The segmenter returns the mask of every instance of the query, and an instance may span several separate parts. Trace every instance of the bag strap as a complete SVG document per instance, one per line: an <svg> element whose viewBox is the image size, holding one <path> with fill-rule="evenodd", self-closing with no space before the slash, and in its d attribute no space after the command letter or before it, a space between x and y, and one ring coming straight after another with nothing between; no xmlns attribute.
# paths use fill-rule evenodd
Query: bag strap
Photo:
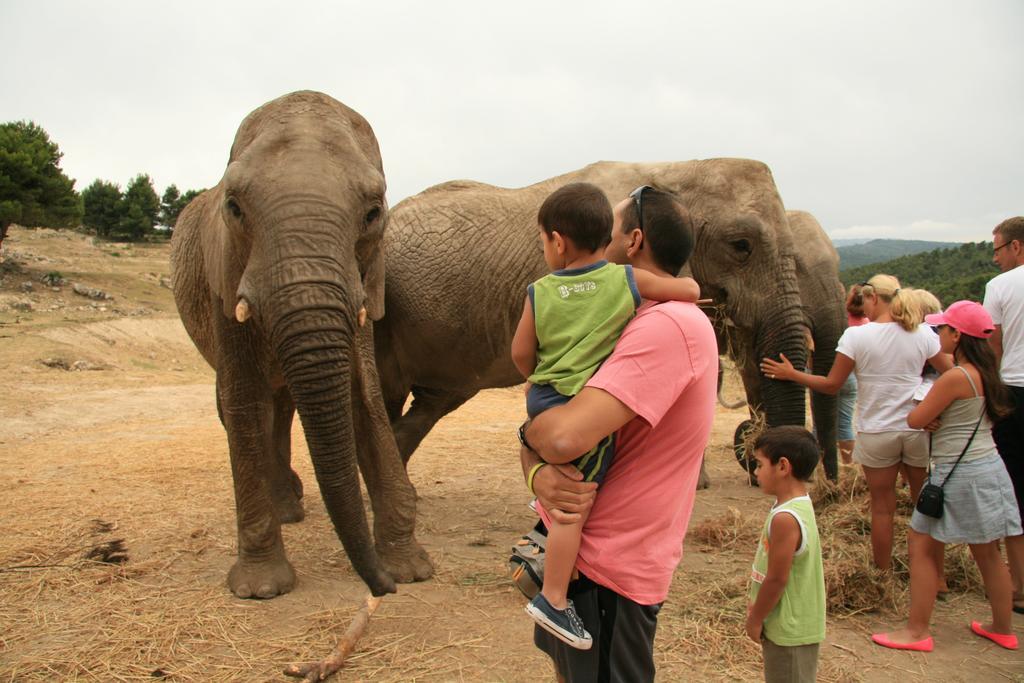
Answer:
<svg viewBox="0 0 1024 683"><path fill-rule="evenodd" d="M961 453L958 457L954 465L944 479L938 486L943 487L953 473L968 449L985 415L986 407L986 402L982 402L981 413L976 423L971 435L967 441ZM930 483L931 471L931 433L929 436L929 463L928 480Z"/></svg>

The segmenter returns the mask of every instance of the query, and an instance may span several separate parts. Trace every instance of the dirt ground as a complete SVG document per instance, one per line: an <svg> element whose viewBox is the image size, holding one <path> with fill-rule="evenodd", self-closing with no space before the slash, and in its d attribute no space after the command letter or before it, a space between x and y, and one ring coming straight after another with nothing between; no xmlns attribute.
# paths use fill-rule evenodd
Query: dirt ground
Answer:
<svg viewBox="0 0 1024 683"><path fill-rule="evenodd" d="M11 228L0 267L0 529L0 680L99 680L250 681L281 680L284 665L326 655L366 592L347 561L322 506L298 421L294 435L296 468L306 484L306 521L285 527L285 542L299 578L294 592L266 602L232 598L224 580L235 553L234 514L226 442L213 402L213 373L197 354L179 322L164 278L168 276L168 246L107 244L73 232ZM420 496L417 534L436 564L437 576L386 598L338 681L510 681L550 679L550 664L531 645L532 622L521 612L525 601L507 579L505 563L511 543L534 522L517 468L514 429L523 417L523 399L518 389L487 390L437 426L411 461L410 474ZM655 642L659 681L754 681L760 678L759 650L742 635L742 593L754 547L709 550L688 542ZM821 651L821 680L1024 681L1024 652L1008 652L974 637L966 628L971 618L988 619L983 594L970 591L939 604L934 616L935 652L927 655L884 650L869 643L869 633L900 623L902 611L887 609L828 619L829 636ZM734 508L760 517L771 501L747 484L731 453L731 434L746 412L719 408L707 457L713 487L698 494L693 524ZM90 548L113 559L127 554L123 564L83 559ZM74 282L114 297L94 299L73 292ZM731 377L726 390L737 397L739 384ZM1024 636L1024 617L1014 616L1018 632Z"/></svg>

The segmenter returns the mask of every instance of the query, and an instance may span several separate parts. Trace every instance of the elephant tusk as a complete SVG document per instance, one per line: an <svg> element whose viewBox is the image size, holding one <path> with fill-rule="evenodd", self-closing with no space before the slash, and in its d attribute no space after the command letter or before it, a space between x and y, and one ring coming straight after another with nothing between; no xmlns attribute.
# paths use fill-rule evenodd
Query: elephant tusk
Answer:
<svg viewBox="0 0 1024 683"><path fill-rule="evenodd" d="M238 301L235 310L235 318L240 323L246 322L250 316L250 310L249 303L243 298Z"/></svg>
<svg viewBox="0 0 1024 683"><path fill-rule="evenodd" d="M291 677L302 678L306 681L321 681L341 668L349 654L353 651L359 638L363 635L371 617L379 605L382 597L375 597L367 595L365 601L342 636L332 652L318 662L312 662L304 664L292 664L285 669L284 674Z"/></svg>
<svg viewBox="0 0 1024 683"><path fill-rule="evenodd" d="M367 311L365 307L361 307L358 313L358 323L360 327L364 327L367 319Z"/></svg>

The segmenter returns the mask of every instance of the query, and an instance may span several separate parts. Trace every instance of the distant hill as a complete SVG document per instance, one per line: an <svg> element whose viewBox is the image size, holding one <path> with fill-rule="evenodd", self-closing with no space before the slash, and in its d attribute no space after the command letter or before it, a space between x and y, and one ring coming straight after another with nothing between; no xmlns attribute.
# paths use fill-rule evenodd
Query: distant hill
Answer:
<svg viewBox="0 0 1024 683"><path fill-rule="evenodd" d="M959 243L915 240L881 239L873 239L863 243L845 246L836 245L840 260L840 268L844 270L869 264L887 261L900 256L915 254L929 251L939 248L943 249L959 246Z"/></svg>
<svg viewBox="0 0 1024 683"><path fill-rule="evenodd" d="M992 261L993 242L961 243L954 248L936 249L927 252L904 256L892 260L841 270L840 278L846 286L865 281L877 273L884 273L896 276L904 286L926 289L936 295L944 306L962 298L982 302L986 282L999 273L998 269ZM896 240L876 240L884 242L900 242Z"/></svg>
<svg viewBox="0 0 1024 683"><path fill-rule="evenodd" d="M843 238L839 239L831 239L833 246L837 248L855 245L863 244L870 241L875 238Z"/></svg>

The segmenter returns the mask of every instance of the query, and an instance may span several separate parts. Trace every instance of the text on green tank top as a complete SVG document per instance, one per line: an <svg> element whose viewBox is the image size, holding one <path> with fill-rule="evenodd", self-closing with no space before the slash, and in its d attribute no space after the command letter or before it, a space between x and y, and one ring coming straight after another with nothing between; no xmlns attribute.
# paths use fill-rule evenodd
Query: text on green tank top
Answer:
<svg viewBox="0 0 1024 683"><path fill-rule="evenodd" d="M550 274L535 282L533 302L538 344L536 369L528 380L535 384L548 384L563 395L572 396L579 392L601 364L612 352L619 337L636 310L636 301L624 266L608 263L596 269L576 274Z"/></svg>

